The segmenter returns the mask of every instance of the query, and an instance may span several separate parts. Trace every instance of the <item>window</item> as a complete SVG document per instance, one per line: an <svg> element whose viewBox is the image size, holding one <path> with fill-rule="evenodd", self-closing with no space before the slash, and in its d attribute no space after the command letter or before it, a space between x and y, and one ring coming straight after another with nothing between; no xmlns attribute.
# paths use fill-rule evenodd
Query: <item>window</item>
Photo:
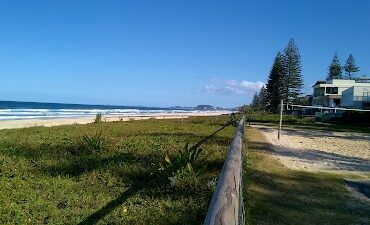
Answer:
<svg viewBox="0 0 370 225"><path fill-rule="evenodd" d="M326 94L338 94L338 87L326 87Z"/></svg>
<svg viewBox="0 0 370 225"><path fill-rule="evenodd" d="M323 89L326 89L322 87L320 88L315 88L314 91L314 97L323 96L324 96L324 94L325 90Z"/></svg>

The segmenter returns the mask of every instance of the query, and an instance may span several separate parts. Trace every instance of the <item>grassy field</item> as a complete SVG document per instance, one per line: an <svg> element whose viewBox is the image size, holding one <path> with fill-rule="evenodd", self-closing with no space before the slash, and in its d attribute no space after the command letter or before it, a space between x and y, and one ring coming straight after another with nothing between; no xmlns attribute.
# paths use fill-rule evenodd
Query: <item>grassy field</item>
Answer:
<svg viewBox="0 0 370 225"><path fill-rule="evenodd" d="M247 218L248 224L259 225L303 225L332 224L339 225L370 224L370 207L349 196L347 191L344 186L343 176L326 173L313 173L287 169L276 159L271 157L268 153L270 147L266 142L262 133L255 129L247 129L246 133L248 146L245 169L246 170L245 183L245 191L244 195L246 200Z"/></svg>
<svg viewBox="0 0 370 225"><path fill-rule="evenodd" d="M171 173L157 170L167 164L168 157L173 160L186 143L194 144L203 139L219 128L228 119L219 116L218 120L209 118L192 118L184 120L157 120L118 122L51 127L37 127L24 129L0 130L0 224L171 224L201 224L204 220L208 205L215 186L214 178L218 175L235 131L234 127L228 126L202 145L203 151L194 164L197 168L206 167L206 172L198 176L180 176L170 182ZM91 139L101 132L102 144L95 143L96 148L88 148L84 135ZM165 161L165 154L169 155Z"/></svg>
<svg viewBox="0 0 370 225"><path fill-rule="evenodd" d="M192 165L195 172L206 170L197 177L184 171L185 175L168 171L168 161L175 162L176 157L186 144L194 145L222 127L228 119L226 116L216 118L193 118L182 120L155 120L103 123L80 125L4 130L0 130L0 224L202 224L215 186L215 178L218 176L235 131L235 127L229 126L210 138L201 146L203 150ZM325 173L311 173L286 169L275 159L267 154L269 147L261 133L254 129L246 129L246 144L244 186L245 207L247 212L247 224L260 225L295 224L299 225L330 224L369 224L370 209L365 205L349 197L343 183L342 176ZM98 137L101 132L101 144L93 138Z"/></svg>

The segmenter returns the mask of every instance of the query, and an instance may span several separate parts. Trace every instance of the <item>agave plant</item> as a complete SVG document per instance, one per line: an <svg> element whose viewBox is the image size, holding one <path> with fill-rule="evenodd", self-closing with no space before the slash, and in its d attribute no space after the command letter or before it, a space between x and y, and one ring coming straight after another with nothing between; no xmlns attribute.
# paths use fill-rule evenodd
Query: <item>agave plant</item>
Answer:
<svg viewBox="0 0 370 225"><path fill-rule="evenodd" d="M96 133L95 135L90 137L85 134L83 137L84 142L88 148L88 149L92 150L96 150L98 151L102 149L102 132L98 132L100 133Z"/></svg>
<svg viewBox="0 0 370 225"><path fill-rule="evenodd" d="M162 167L158 170L166 170L173 174L173 175L180 176L196 176L196 177L202 174L205 170L205 168L198 169L194 169L194 166L196 161L199 157L202 151L203 150L197 147L198 146L189 147L189 143L187 143L184 147L183 149L179 150L175 156L171 159L169 155L167 153L164 158L165 164L160 166Z"/></svg>
<svg viewBox="0 0 370 225"><path fill-rule="evenodd" d="M95 118L94 123L101 123L102 121L102 114L101 113L97 113Z"/></svg>

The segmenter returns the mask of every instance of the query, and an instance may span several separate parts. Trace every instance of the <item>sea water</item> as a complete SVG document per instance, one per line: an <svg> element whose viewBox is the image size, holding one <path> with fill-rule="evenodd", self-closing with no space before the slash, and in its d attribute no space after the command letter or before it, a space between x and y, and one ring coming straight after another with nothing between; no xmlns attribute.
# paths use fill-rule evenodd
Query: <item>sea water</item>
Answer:
<svg viewBox="0 0 370 225"><path fill-rule="evenodd" d="M180 107L172 108L146 107L138 106L124 106L102 105L73 104L51 103L28 102L0 101L0 120L13 120L36 119L66 118L89 117L94 116L99 113L105 116L141 116L165 113L185 113L198 112L190 108L178 108Z"/></svg>

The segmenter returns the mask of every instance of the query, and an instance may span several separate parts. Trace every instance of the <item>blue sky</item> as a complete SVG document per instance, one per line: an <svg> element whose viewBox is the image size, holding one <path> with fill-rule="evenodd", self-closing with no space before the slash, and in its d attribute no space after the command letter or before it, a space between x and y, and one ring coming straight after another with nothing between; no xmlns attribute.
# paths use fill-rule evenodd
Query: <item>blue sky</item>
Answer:
<svg viewBox="0 0 370 225"><path fill-rule="evenodd" d="M350 1L346 0L268 1L249 0L233 1L170 0L166 1L121 1L99 0L77 1L73 0L53 1L38 1L5 0L0 2L0 73L1 79L0 100L10 100L79 103L132 105L163 106L210 104L229 107L249 103L254 92L266 80L276 52L284 49L289 39L294 38L301 52L304 81L306 85L305 91L309 93L310 87L316 80L325 78L328 66L336 50L343 65L351 52L360 68L359 75L370 75L370 2L365 0Z"/></svg>

